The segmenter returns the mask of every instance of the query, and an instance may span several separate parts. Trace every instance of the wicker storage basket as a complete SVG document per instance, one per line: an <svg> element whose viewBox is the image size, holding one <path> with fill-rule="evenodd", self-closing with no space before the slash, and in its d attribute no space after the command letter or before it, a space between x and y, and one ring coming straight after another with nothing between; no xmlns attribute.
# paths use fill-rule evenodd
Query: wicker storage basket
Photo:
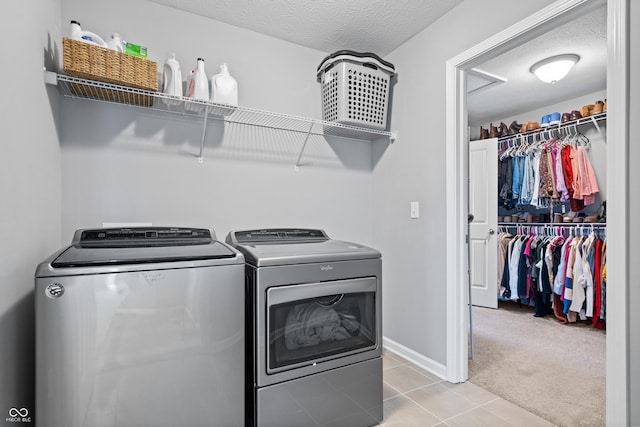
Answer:
<svg viewBox="0 0 640 427"><path fill-rule="evenodd" d="M70 76L151 91L158 91L157 62L122 53L95 45L68 38L63 38L63 66L66 74ZM79 95L85 96L89 95L108 100L121 101L122 95L111 89L95 87L91 87L91 93L87 94L88 89L78 84L71 84L71 91ZM127 94L127 102L139 105L151 106L153 102L153 96L133 94Z"/></svg>

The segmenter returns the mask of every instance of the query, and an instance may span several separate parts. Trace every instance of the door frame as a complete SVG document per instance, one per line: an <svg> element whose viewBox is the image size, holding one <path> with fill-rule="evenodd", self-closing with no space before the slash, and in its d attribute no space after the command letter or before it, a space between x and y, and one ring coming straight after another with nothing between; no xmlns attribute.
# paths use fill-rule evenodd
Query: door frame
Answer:
<svg viewBox="0 0 640 427"><path fill-rule="evenodd" d="M446 375L448 381L455 383L466 381L468 377L468 334L469 330L466 254L467 246L465 242L468 208L467 182L468 178L468 136L466 90L466 71L538 36L553 27L571 20L589 11L607 4L607 44L608 48L607 79L608 115L607 122L607 195L608 281L616 284L616 292L607 296L606 381L606 409L607 425L629 425L629 344L628 340L629 244L627 233L630 216L628 199L629 103L628 89L629 37L629 0L559 0L468 50L448 60L446 66L446 227L448 237L446 249L447 323L446 329L447 337Z"/></svg>

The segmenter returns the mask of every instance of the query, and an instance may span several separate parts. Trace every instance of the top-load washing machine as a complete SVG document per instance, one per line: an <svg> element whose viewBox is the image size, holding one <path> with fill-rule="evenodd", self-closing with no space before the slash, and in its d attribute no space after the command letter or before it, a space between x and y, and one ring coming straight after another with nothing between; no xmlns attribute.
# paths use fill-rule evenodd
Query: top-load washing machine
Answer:
<svg viewBox="0 0 640 427"><path fill-rule="evenodd" d="M80 230L75 233L72 244L55 253L37 267L35 283L36 325L36 425L44 427L74 427L243 426L244 420L244 256L229 246L214 239L216 235L207 229L154 227Z"/></svg>
<svg viewBox="0 0 640 427"><path fill-rule="evenodd" d="M376 250L359 244L330 239L321 229L267 229L231 232L225 240L244 254L246 260L247 312L246 372L247 390L247 424L263 427L338 426L358 427L375 425L382 421L381 254Z"/></svg>

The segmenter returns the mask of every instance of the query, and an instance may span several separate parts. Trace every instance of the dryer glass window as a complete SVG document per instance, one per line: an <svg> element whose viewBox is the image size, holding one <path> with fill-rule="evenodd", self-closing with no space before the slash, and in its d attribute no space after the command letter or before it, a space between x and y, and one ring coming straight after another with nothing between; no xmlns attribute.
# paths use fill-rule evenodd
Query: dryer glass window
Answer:
<svg viewBox="0 0 640 427"><path fill-rule="evenodd" d="M319 361L360 351L376 346L376 296L374 291L336 294L290 301L269 306L268 317L269 370L281 370L295 367L300 364L307 365L311 362Z"/></svg>

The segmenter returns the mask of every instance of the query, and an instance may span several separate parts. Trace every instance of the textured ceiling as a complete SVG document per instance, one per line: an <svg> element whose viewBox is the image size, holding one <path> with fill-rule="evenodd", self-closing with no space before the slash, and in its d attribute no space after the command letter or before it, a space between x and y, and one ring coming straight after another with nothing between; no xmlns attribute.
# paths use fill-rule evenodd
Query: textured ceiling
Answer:
<svg viewBox="0 0 640 427"><path fill-rule="evenodd" d="M150 1L189 12L328 53L343 49L375 53L383 57L458 5L463 0L150 0ZM477 88L483 84L488 85L468 95L469 124L473 126L522 113L598 91L606 88L606 5L564 25L559 26L541 36L475 68L479 72L469 84ZM582 57L566 78L553 85L540 82L529 70L532 65L543 58L572 52ZM482 80L487 76L496 76L500 84ZM460 28L464 29L468 22L460 22ZM403 70L397 66L396 70L400 76Z"/></svg>
<svg viewBox="0 0 640 427"><path fill-rule="evenodd" d="M151 0L151 1L207 17L233 25L328 53L343 49L375 53L381 56L386 55L439 18L463 0L270 0L269 0Z"/></svg>
<svg viewBox="0 0 640 427"><path fill-rule="evenodd" d="M583 95L606 89L607 36L606 17L606 5L542 35L477 67L478 70L506 78L507 82L476 91L468 96L468 105L469 123L473 126L501 118L512 116ZM542 83L529 70L534 63L549 57L568 53L580 55L580 60L565 78L555 84Z"/></svg>

